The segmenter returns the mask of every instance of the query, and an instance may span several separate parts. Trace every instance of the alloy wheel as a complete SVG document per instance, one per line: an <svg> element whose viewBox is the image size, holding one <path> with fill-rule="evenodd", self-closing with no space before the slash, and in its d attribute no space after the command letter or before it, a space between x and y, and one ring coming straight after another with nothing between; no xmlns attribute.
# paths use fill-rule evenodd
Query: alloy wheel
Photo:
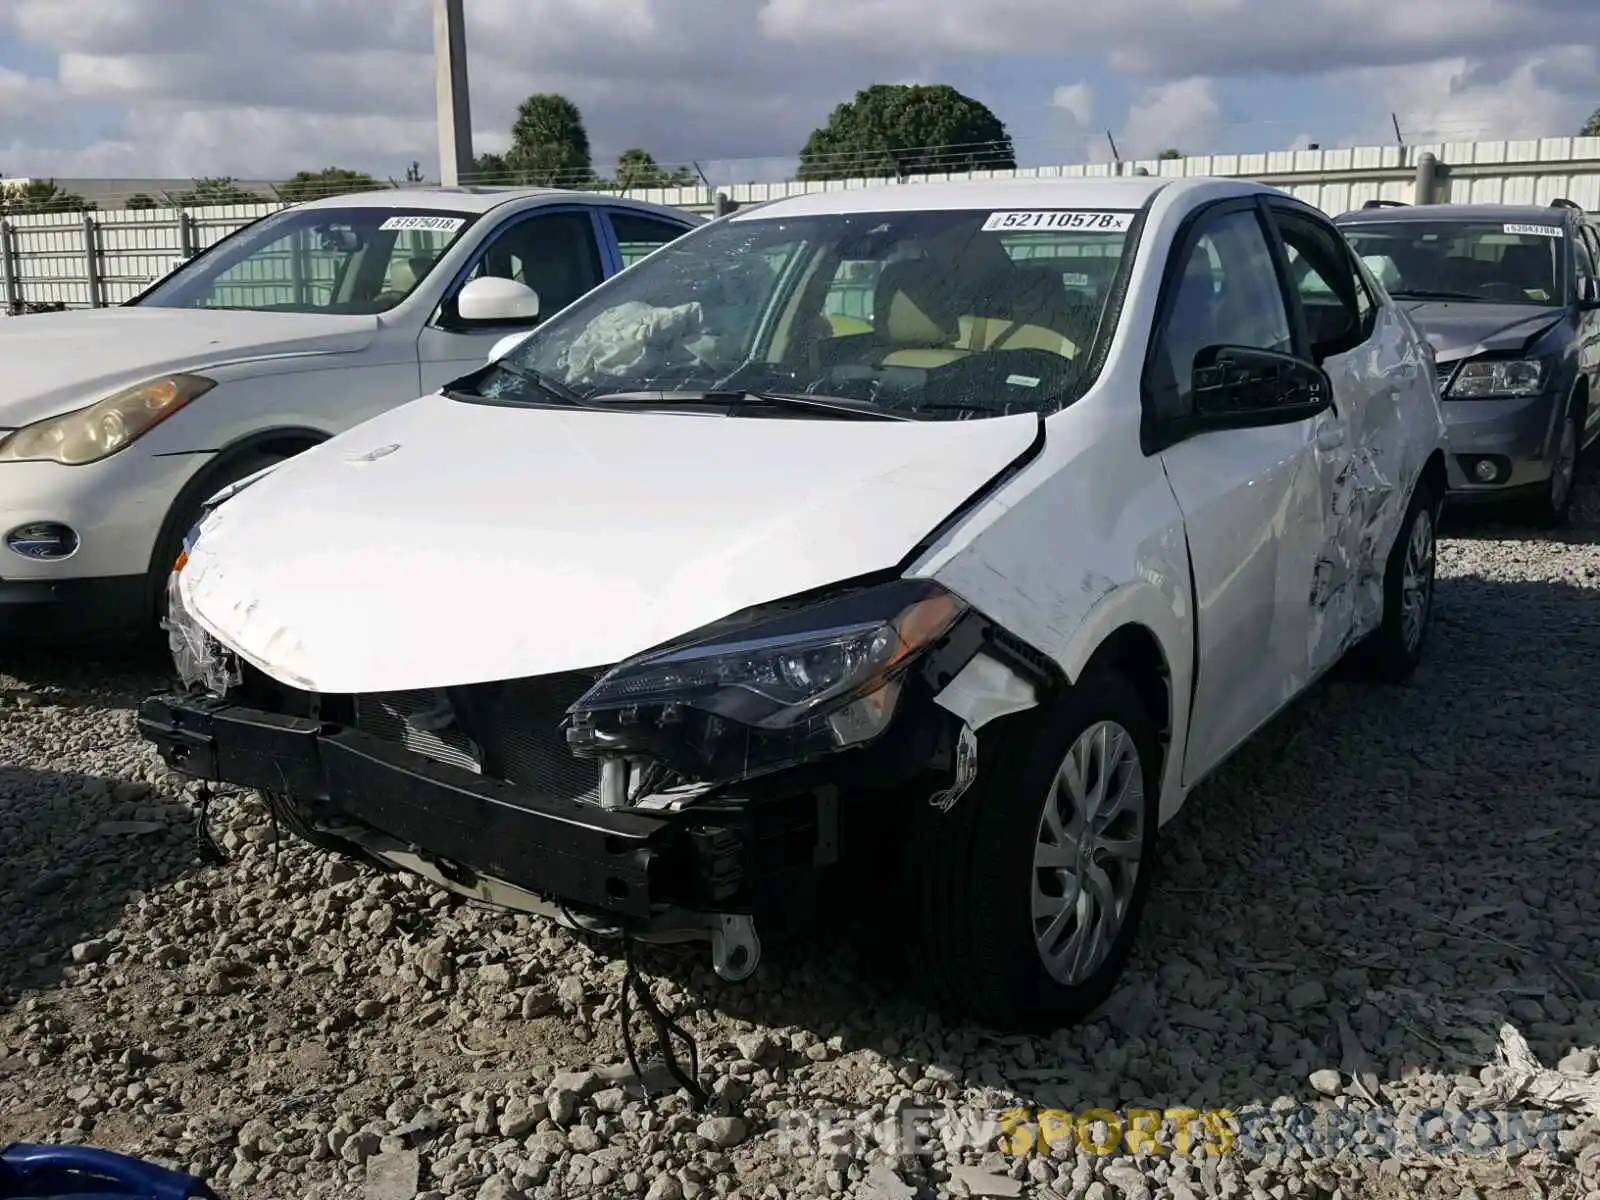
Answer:
<svg viewBox="0 0 1600 1200"><path fill-rule="evenodd" d="M1401 626L1404 643L1408 654L1415 655L1422 641L1433 590L1436 553L1432 511L1424 506L1418 510L1406 547L1401 588Z"/></svg>
<svg viewBox="0 0 1600 1200"><path fill-rule="evenodd" d="M1552 466L1550 485L1550 509L1558 514L1565 505L1572 488L1576 472L1577 446L1576 418L1570 415L1564 419L1556 459Z"/></svg>
<svg viewBox="0 0 1600 1200"><path fill-rule="evenodd" d="M1135 740L1124 727L1113 721L1099 721L1078 736L1054 776L1036 834L1032 866L1031 908L1036 949L1049 976L1058 983L1074 987L1090 979L1108 958L1126 922L1142 863L1146 814L1143 772Z"/></svg>

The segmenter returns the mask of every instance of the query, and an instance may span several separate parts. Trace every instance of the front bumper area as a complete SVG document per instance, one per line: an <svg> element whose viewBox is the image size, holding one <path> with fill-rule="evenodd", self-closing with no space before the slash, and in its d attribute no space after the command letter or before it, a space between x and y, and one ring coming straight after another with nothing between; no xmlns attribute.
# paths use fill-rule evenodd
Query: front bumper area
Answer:
<svg viewBox="0 0 1600 1200"><path fill-rule="evenodd" d="M1451 501L1498 501L1518 492L1536 489L1548 480L1552 466L1550 448L1560 396L1554 392L1521 399L1491 400L1445 400L1442 405L1448 430L1447 481ZM1491 482L1482 482L1471 473L1475 461L1486 457L1500 469L1500 476Z"/></svg>
<svg viewBox="0 0 1600 1200"><path fill-rule="evenodd" d="M0 643L46 641L51 643L96 642L106 639L130 638L148 632L152 617L147 576L132 576L46 580L16 580L0 576Z"/></svg>
<svg viewBox="0 0 1600 1200"><path fill-rule="evenodd" d="M740 914L781 931L804 923L814 906L817 869L832 862L831 793L800 791L751 803L722 799L679 811L607 810L595 804L551 796L432 760L359 729L232 704L215 696L173 693L150 697L139 707L138 727L172 769L202 780L274 793L291 803L299 821L320 834L364 848L388 845L387 865L402 865L408 856L428 866L423 872L469 894L488 894L485 884L504 885L638 933L664 926L715 928L718 914Z"/></svg>

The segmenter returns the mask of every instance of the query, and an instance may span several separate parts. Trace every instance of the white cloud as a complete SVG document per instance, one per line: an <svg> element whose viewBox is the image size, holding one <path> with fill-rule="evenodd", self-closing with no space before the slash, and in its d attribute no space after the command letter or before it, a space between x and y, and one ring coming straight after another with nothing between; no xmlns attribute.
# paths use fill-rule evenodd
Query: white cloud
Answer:
<svg viewBox="0 0 1600 1200"><path fill-rule="evenodd" d="M1188 154L1204 153L1221 125L1221 108L1216 96L1214 82L1204 78L1188 78L1144 89L1133 99L1118 147L1124 159L1152 158L1165 149L1176 148Z"/></svg>
<svg viewBox="0 0 1600 1200"><path fill-rule="evenodd" d="M1113 68L1159 77L1261 72L1325 72L1341 68L1431 61L1459 55L1532 52L1551 46L1600 42L1600 5L1586 0L1298 0L1288 20L1283 0L1127 0L1115 5L1074 6L1065 20L1058 0L767 0L762 10L763 28L776 37L833 44L850 37L951 53L993 52L1032 56L1109 55Z"/></svg>
<svg viewBox="0 0 1600 1200"><path fill-rule="evenodd" d="M1526 138L1576 133L1592 102L1600 100L1593 81L1600 78L1600 53L1592 46L1574 45L1519 59L1500 56L1473 59L1456 58L1405 69L1375 68L1342 73L1334 83L1357 94L1385 95L1407 141L1414 143L1465 141L1494 138Z"/></svg>
<svg viewBox="0 0 1600 1200"><path fill-rule="evenodd" d="M0 0L0 38L8 23L25 41L58 53L60 90L66 101L124 104L130 113L125 128L83 151L36 155L57 169L83 171L125 158L130 145L165 172L263 176L328 162L397 171L415 157L434 170L432 26L428 0ZM583 111L600 165L627 146L644 145L663 163L685 163L694 156L728 159L792 154L834 105L873 80L927 77L927 59L866 45L824 55L805 54L804 69L794 70L791 51L763 42L755 8L738 0L475 0L466 7L476 149L503 148L518 103L532 91L558 91L571 97ZM0 144L25 136L0 110Z"/></svg>
<svg viewBox="0 0 1600 1200"><path fill-rule="evenodd" d="M1073 84L1058 86L1052 95L1051 107L1068 115L1076 126L1085 127L1094 121L1096 101L1095 89L1091 83L1081 81Z"/></svg>
<svg viewBox="0 0 1600 1200"><path fill-rule="evenodd" d="M1134 94L1127 114L1107 110L1108 84L1097 77L1039 89L1032 114L1002 109L1025 159L1108 155L1099 126L1110 125L1125 158L1171 146L1202 153L1228 129L1218 101L1222 79L1261 76L1320 79L1349 101L1322 126L1302 119L1262 135L1263 149L1307 124L1330 146L1359 126L1364 140L1387 140L1388 112L1398 110L1408 138L1509 136L1574 130L1597 101L1600 4L1592 0L1295 0L1293 21L1283 20L1283 0L1134 0L1062 13L1058 0L473 0L466 6L476 148L504 149L517 103L532 91L564 92L583 110L601 167L625 146L642 145L671 165L697 158L716 182L784 177L806 135L838 103L872 82L979 77L997 61L1044 77L1060 57L1099 58L1124 75ZM0 41L10 33L58 62L49 80L0 69L0 166L14 173L273 176L334 163L390 174L418 159L429 174L436 169L430 0L0 0ZM1254 114L1232 113L1240 130Z"/></svg>

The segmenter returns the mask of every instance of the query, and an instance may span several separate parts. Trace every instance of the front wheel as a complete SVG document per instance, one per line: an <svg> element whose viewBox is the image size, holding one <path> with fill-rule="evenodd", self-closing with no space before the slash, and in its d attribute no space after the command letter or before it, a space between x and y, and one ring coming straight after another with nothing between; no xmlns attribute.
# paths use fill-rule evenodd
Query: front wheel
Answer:
<svg viewBox="0 0 1600 1200"><path fill-rule="evenodd" d="M922 802L913 814L905 859L913 932L913 966L937 1002L970 1020L1008 1031L1042 1032L1083 1021L1108 998L1123 971L1150 886L1159 811L1159 749L1154 723L1134 687L1121 675L1103 671L1035 710L1000 720L980 733L977 780L946 814Z"/></svg>
<svg viewBox="0 0 1600 1200"><path fill-rule="evenodd" d="M1566 525L1570 517L1579 451L1579 430L1577 411L1569 411L1564 415L1557 439L1550 477L1543 492L1534 503L1534 519L1541 528L1554 529Z"/></svg>
<svg viewBox="0 0 1600 1200"><path fill-rule="evenodd" d="M1382 620L1378 628L1351 652L1355 674L1380 683L1403 683L1411 677L1420 662L1433 616L1437 550L1437 526L1441 500L1427 483L1419 482L1391 551L1384 575Z"/></svg>

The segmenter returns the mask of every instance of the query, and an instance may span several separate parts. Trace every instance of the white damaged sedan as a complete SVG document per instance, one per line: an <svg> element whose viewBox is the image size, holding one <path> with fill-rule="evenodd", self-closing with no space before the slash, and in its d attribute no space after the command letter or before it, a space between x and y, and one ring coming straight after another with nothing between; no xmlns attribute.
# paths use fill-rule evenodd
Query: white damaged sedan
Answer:
<svg viewBox="0 0 1600 1200"><path fill-rule="evenodd" d="M930 184L805 195L734 213L657 250L447 388L366 422L215 497L172 572L172 640L186 690L146 700L140 726L175 770L264 792L300 836L490 902L633 940L709 939L717 972L737 980L755 969L763 938L799 931L847 894L894 923L883 943L950 1008L1001 1029L1047 1029L1080 1019L1103 1002L1124 966L1150 885L1156 837L1197 783L1341 659L1377 680L1404 681L1420 659L1432 609L1436 520L1445 484L1442 423L1429 349L1324 215L1277 190L1242 181L1122 179Z"/></svg>

